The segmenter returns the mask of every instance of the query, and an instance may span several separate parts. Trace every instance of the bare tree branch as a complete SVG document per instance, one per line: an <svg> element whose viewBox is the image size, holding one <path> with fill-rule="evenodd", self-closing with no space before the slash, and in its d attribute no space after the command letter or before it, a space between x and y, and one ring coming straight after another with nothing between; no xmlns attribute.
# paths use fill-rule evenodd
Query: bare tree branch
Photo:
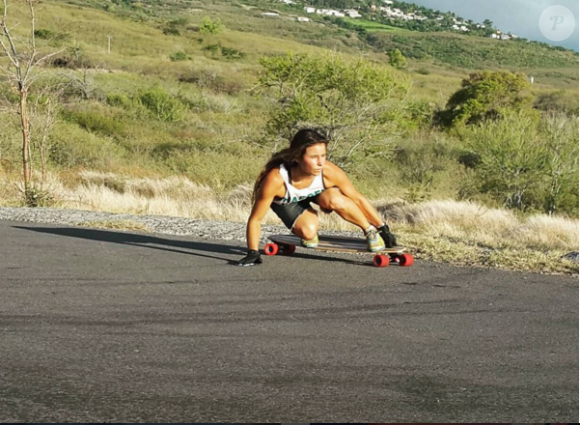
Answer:
<svg viewBox="0 0 580 425"><path fill-rule="evenodd" d="M16 86L19 99L18 106L14 108L19 115L23 142L22 149L22 157L25 193L28 197L28 192L31 188L32 168L32 143L33 119L37 108L31 107L28 103L29 90L39 77L34 71L41 62L59 53L54 52L37 59L38 53L35 38L36 19L35 7L42 0L23 0L28 7L30 29L28 43L28 48L24 47L19 51L15 40L8 25L8 0L2 0L4 7L3 13L0 23L0 45L4 53L12 63L13 69L8 66L1 66L0 70L5 80L11 82ZM47 130L45 129L43 138L41 140L42 147L41 152L42 157L47 137ZM10 107L10 102L0 106L4 108ZM45 161L43 156L43 176L45 169ZM49 109L49 115L53 112ZM49 120L45 124L50 125Z"/></svg>

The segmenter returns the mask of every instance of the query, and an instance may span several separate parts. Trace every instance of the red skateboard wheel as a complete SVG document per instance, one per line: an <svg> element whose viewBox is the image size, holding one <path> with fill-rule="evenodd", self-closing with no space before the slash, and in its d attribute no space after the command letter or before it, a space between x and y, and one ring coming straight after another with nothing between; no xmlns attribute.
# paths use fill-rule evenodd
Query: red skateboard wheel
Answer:
<svg viewBox="0 0 580 425"><path fill-rule="evenodd" d="M286 255L291 255L295 252L296 248L294 245L282 245L281 248L281 254Z"/></svg>
<svg viewBox="0 0 580 425"><path fill-rule="evenodd" d="M386 267L390 264L390 260L388 256L379 254L379 255L374 256L373 261L374 266L377 267Z"/></svg>
<svg viewBox="0 0 580 425"><path fill-rule="evenodd" d="M277 254L279 250L279 248L277 244L273 243L268 243L264 248L264 253L268 256L273 256Z"/></svg>
<svg viewBox="0 0 580 425"><path fill-rule="evenodd" d="M400 266L408 267L413 265L414 263L414 259L412 255L407 253L406 254L402 254L398 256L399 261L398 261Z"/></svg>

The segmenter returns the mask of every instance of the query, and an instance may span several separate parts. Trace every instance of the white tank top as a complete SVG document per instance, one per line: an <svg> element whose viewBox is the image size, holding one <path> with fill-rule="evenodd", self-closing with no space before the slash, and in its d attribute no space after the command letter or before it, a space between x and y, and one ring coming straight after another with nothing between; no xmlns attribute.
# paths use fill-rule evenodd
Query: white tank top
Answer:
<svg viewBox="0 0 580 425"><path fill-rule="evenodd" d="M299 202L305 199L316 196L325 190L322 173L314 178L314 180L308 188L300 189L295 188L291 183L289 174L284 164L280 164L280 174L285 182L286 190L286 194L283 199L275 199L273 202L280 205Z"/></svg>

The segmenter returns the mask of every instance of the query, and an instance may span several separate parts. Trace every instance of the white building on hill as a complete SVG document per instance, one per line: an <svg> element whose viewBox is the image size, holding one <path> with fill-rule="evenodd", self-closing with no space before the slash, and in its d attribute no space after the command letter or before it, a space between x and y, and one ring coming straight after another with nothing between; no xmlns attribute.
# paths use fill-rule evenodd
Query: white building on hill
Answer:
<svg viewBox="0 0 580 425"><path fill-rule="evenodd" d="M330 9L316 9L316 13L319 14L327 16L343 17L347 16L345 14L336 10Z"/></svg>
<svg viewBox="0 0 580 425"><path fill-rule="evenodd" d="M346 15L347 15L351 18L361 18L362 16L358 11L353 9L348 9L350 10L345 10Z"/></svg>

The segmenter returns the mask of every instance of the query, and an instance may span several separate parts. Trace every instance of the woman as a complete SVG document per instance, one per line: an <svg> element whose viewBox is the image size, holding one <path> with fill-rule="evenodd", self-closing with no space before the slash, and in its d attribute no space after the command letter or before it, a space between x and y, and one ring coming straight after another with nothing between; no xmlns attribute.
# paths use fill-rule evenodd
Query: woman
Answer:
<svg viewBox="0 0 580 425"><path fill-rule="evenodd" d="M298 132L293 138L289 147L273 155L256 181L252 197L253 207L247 226L247 235L248 255L237 263L241 266L248 266L262 263L259 249L261 222L270 207L291 231L302 239L302 245L306 247L317 247L318 241L319 219L317 213L311 206L312 202L317 203L325 213L335 212L345 220L356 225L364 232L370 251L375 252L387 247L396 246L396 239L367 198L357 191L344 172L336 165L326 160L327 140L316 131L305 129Z"/></svg>

